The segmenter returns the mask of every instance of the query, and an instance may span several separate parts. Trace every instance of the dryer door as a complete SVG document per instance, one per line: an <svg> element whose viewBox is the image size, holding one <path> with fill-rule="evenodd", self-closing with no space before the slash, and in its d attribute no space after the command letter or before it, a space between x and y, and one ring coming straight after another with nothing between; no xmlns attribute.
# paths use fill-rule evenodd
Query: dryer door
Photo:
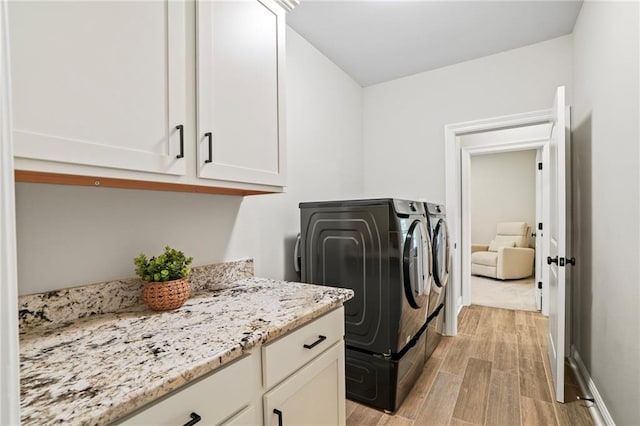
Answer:
<svg viewBox="0 0 640 426"><path fill-rule="evenodd" d="M419 220L415 220L409 227L405 240L403 250L403 281L406 298L413 309L420 309L427 305L430 289L430 283L431 267L430 263L431 253L431 245L427 231L423 221Z"/></svg>
<svg viewBox="0 0 640 426"><path fill-rule="evenodd" d="M449 274L451 258L450 253L449 233L446 221L442 218L440 218L435 226L432 239L433 245L433 272L435 284L439 287L444 287L447 283Z"/></svg>

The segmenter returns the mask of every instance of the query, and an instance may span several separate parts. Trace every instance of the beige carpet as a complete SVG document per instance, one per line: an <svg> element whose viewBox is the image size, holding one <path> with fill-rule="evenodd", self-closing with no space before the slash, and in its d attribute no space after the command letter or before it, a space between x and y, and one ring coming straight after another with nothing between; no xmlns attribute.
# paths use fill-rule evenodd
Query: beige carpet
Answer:
<svg viewBox="0 0 640 426"><path fill-rule="evenodd" d="M534 277L518 280L507 280L505 281L471 275L471 304L476 305L518 310L536 311L535 294L535 282Z"/></svg>

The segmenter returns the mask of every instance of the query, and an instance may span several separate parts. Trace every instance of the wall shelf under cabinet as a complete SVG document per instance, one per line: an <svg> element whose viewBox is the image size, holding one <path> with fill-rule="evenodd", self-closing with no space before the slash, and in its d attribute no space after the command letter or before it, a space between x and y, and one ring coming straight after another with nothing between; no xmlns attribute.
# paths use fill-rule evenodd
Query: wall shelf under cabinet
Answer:
<svg viewBox="0 0 640 426"><path fill-rule="evenodd" d="M56 173L27 171L15 170L15 181L20 182L54 184L82 186L148 190L183 192L213 194L246 196L268 194L276 192L228 188L187 184L171 183L148 181L80 175L72 175Z"/></svg>

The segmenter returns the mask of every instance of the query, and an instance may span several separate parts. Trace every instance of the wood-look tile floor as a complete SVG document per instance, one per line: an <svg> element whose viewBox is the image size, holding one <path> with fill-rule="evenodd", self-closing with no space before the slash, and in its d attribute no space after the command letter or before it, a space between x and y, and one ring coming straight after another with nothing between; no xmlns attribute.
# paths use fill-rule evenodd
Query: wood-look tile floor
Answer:
<svg viewBox="0 0 640 426"><path fill-rule="evenodd" d="M461 426L466 425L565 425L578 426L594 424L584 402L576 400L578 389L575 379L566 365L565 389L566 401L576 401L563 404L554 401L551 373L547 353L547 318L537 312L519 311L472 305L463 309L459 316L459 334L454 337L444 337L426 364L424 370L411 392L397 411L392 415L347 400L347 426L370 425L398 425L402 426L449 425Z"/></svg>

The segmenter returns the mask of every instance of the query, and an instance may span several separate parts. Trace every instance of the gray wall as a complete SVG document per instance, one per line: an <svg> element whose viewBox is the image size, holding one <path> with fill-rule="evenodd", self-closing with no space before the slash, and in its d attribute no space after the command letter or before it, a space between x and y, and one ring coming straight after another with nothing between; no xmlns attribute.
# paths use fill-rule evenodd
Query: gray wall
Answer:
<svg viewBox="0 0 640 426"><path fill-rule="evenodd" d="M550 107L555 87L567 84L573 109L574 248L578 262L573 297L572 340L618 425L640 424L640 292L640 181L638 69L638 3L585 2L573 37L569 36L365 88L363 125L363 89L295 33L288 30L287 116L289 183L286 194L242 198L196 194L17 184L19 290L23 294L133 275L132 257L142 251L152 253L169 243L195 256L195 264L254 256L258 275L277 278L294 278L290 261L293 239L299 228L298 201L362 196L399 196L444 202L444 161L443 128L445 124ZM190 97L193 102L196 90L192 84Z"/></svg>
<svg viewBox="0 0 640 426"><path fill-rule="evenodd" d="M194 265L247 257L255 258L256 275L281 279L294 279L292 253L295 236L299 231L299 201L322 199L359 197L362 192L362 88L290 28L287 33L287 132L288 186L284 194L244 197L34 184L18 184L16 193L19 289L20 295L125 277L134 276L133 257L140 252L159 253L166 243L194 256ZM189 94L191 102L195 100L195 84L192 80ZM187 127L195 129L195 115L192 123Z"/></svg>
<svg viewBox="0 0 640 426"><path fill-rule="evenodd" d="M568 35L547 41L371 86L364 88L364 183L366 196L394 196L415 199L423 198L432 201L445 203L445 160L444 125L550 108L556 88L565 84L570 100L572 75L572 36Z"/></svg>
<svg viewBox="0 0 640 426"><path fill-rule="evenodd" d="M574 255L577 259L573 292L574 314L572 319L573 345L584 362L616 425L640 425L640 268L640 235L639 116L639 10L637 2L587 2L583 6L574 30L574 90L572 115L574 238Z"/></svg>
<svg viewBox="0 0 640 426"><path fill-rule="evenodd" d="M533 229L535 225L536 205L536 150L531 150L472 156L470 164L471 208L471 243L488 244L495 238L497 223L501 222L524 221Z"/></svg>

